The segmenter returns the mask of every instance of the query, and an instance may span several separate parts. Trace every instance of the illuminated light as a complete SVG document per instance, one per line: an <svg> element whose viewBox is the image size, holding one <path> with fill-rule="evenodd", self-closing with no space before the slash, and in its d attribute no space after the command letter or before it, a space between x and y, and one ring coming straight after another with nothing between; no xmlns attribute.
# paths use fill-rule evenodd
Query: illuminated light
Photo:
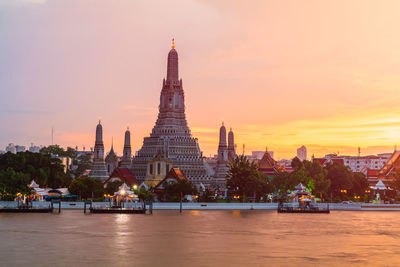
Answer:
<svg viewBox="0 0 400 267"><path fill-rule="evenodd" d="M136 184L133 186L134 190L136 190L138 188Z"/></svg>
<svg viewBox="0 0 400 267"><path fill-rule="evenodd" d="M123 189L120 191L121 195L125 195L126 193L127 192Z"/></svg>

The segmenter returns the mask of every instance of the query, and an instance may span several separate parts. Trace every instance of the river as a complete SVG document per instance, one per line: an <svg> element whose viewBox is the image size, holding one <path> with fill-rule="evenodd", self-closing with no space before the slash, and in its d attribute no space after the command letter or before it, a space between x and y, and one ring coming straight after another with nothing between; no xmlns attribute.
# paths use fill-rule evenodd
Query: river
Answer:
<svg viewBox="0 0 400 267"><path fill-rule="evenodd" d="M329 214L279 214L275 211L250 210L240 211L185 211L181 214L177 211L155 210L152 215L98 214L84 215L82 210L64 210L59 214L0 214L0 266L256 266L343 265L369 265L400 266L400 212L350 211L333 211Z"/></svg>

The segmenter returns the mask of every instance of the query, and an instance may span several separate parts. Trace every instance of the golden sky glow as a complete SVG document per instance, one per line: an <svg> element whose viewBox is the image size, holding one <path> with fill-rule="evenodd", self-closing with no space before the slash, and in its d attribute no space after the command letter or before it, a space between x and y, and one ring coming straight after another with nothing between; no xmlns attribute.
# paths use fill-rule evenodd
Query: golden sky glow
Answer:
<svg viewBox="0 0 400 267"><path fill-rule="evenodd" d="M124 131L128 125L131 129L133 150L139 149L155 123L162 81L166 74L166 61L171 39L175 38L185 93L187 120L205 155L216 154L218 131L223 118L228 129L233 128L239 153L246 143L246 151L271 149L277 158L292 158L298 146L305 145L310 155L322 156L327 153L356 154L359 145L363 154L391 152L400 138L400 68L399 1L342 0L334 1L235 1L227 0L115 1L47 0L3 0L0 4L0 88L2 96L0 100L0 150L11 142L19 144L50 144L51 126L55 127L55 141L64 146L93 147L95 126L100 117L103 123L105 147L109 150L113 136L115 150L121 155Z"/></svg>

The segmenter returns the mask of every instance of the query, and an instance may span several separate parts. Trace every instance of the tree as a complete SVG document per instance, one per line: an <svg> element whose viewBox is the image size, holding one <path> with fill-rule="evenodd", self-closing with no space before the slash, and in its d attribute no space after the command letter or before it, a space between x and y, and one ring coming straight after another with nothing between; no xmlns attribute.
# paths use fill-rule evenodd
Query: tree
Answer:
<svg viewBox="0 0 400 267"><path fill-rule="evenodd" d="M79 177L74 179L71 183L69 187L69 191L71 194L78 195L82 198L86 199L89 198L99 198L103 197L104 193L104 188L103 184L99 179L90 177Z"/></svg>
<svg viewBox="0 0 400 267"><path fill-rule="evenodd" d="M115 181L108 182L106 187L105 189L105 193L111 195L112 195L119 190L119 188L123 183L123 182L119 180L115 180Z"/></svg>
<svg viewBox="0 0 400 267"><path fill-rule="evenodd" d="M161 199L168 201L180 201L180 196L191 195L197 193L197 190L190 181L182 179L177 180L179 181L173 181L171 182L165 181L163 185L164 186L164 190L162 194L161 195Z"/></svg>
<svg viewBox="0 0 400 267"><path fill-rule="evenodd" d="M29 175L22 172L18 172L14 171L12 168L8 168L4 170L0 170L0 193L3 197L1 198L4 199L4 196L10 194L13 199L17 194L18 193L20 193L24 195L28 195L31 193L31 189L28 187L30 180L30 179Z"/></svg>
<svg viewBox="0 0 400 267"><path fill-rule="evenodd" d="M317 196L326 198L330 185L330 180L327 179L327 170L322 167L319 162L311 162L306 160L301 162L297 157L293 159L292 164L294 171L290 173L284 172L279 173L274 177L273 182L275 186L280 194L280 199L284 199L287 192L293 190L301 182L313 194Z"/></svg>
<svg viewBox="0 0 400 267"><path fill-rule="evenodd" d="M366 177L363 173L357 172L355 173L353 173L353 182L352 189L349 191L354 195L362 196L364 195L366 190L369 189L369 183Z"/></svg>
<svg viewBox="0 0 400 267"><path fill-rule="evenodd" d="M27 151L25 152L20 152L15 154L9 153L9 152L5 154L0 156L0 170L7 170L5 169L10 168L17 172L21 172L28 175L30 180L34 179L41 187L52 187L50 188L68 187L71 181L71 177L64 172L64 166L60 160L56 158L52 158L49 154L35 153Z"/></svg>
<svg viewBox="0 0 400 267"><path fill-rule="evenodd" d="M82 154L82 155L76 158L76 163L78 166L76 170L74 172L75 176L78 177L82 175L85 171L92 168L92 160L90 156L86 154Z"/></svg>
<svg viewBox="0 0 400 267"><path fill-rule="evenodd" d="M244 156L239 156L234 159L229 163L229 167L227 184L227 188L237 194L251 196L255 194L258 196L263 196L273 191L273 186L265 175L259 171L254 163L250 163L248 159Z"/></svg>
<svg viewBox="0 0 400 267"><path fill-rule="evenodd" d="M296 171L302 168L303 166L303 164L298 157L296 157L292 159L291 164L292 168Z"/></svg>
<svg viewBox="0 0 400 267"><path fill-rule="evenodd" d="M143 188L141 188L137 193L138 197L142 200L147 201L153 201L154 199L154 195L152 191L151 190L147 190Z"/></svg>
<svg viewBox="0 0 400 267"><path fill-rule="evenodd" d="M343 165L342 165L335 163L334 164L328 165L327 168L328 172L327 177L331 182L331 184L329 192L331 193L332 197L339 199L343 199L343 194L340 190L346 190L348 191L352 189L353 183L353 177L351 172L349 168Z"/></svg>

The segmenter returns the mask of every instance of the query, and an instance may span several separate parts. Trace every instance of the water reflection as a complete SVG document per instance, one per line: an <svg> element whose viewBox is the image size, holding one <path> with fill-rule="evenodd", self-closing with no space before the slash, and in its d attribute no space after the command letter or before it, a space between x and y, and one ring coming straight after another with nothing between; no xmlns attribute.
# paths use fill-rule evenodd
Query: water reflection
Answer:
<svg viewBox="0 0 400 267"><path fill-rule="evenodd" d="M314 214L279 214L274 211L185 211L181 214L177 211L154 211L153 216L145 215L115 214L83 215L81 211L63 211L58 217L45 214L3 214L0 218L0 257L2 266L39 266L52 264L63 266L191 266L211 266L320 265L383 265L400 266L400 260L400 226L398 222L399 212L347 212L333 211L330 215Z"/></svg>
<svg viewBox="0 0 400 267"><path fill-rule="evenodd" d="M241 211L239 210L233 210L232 212L233 216L235 216L240 217L241 215Z"/></svg>

